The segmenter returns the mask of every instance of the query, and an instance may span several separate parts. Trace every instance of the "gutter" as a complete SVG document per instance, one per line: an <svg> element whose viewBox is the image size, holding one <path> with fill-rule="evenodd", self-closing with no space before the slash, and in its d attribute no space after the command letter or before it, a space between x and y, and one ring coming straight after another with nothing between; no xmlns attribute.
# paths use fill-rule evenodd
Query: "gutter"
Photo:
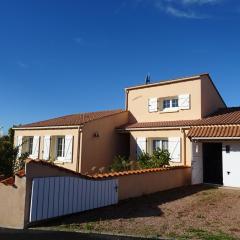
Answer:
<svg viewBox="0 0 240 240"><path fill-rule="evenodd" d="M182 129L186 129L186 130L190 128L192 126L183 126L185 127L181 126L177 127L173 126L175 127L160 127L144 128L133 128L121 129L117 129L118 132L123 132L134 131L138 131L149 130L147 131L156 130L167 130Z"/></svg>
<svg viewBox="0 0 240 240"><path fill-rule="evenodd" d="M56 126L40 127L16 127L12 129L15 130L39 130L43 129L41 130L48 129L76 129L81 128L84 126L82 125L75 125L71 126Z"/></svg>
<svg viewBox="0 0 240 240"><path fill-rule="evenodd" d="M79 168L80 160L80 149L82 145L82 136L81 138L82 132L82 127L81 129L79 125L78 130L78 140L77 155L77 161L76 168L76 172L79 172L80 166Z"/></svg>

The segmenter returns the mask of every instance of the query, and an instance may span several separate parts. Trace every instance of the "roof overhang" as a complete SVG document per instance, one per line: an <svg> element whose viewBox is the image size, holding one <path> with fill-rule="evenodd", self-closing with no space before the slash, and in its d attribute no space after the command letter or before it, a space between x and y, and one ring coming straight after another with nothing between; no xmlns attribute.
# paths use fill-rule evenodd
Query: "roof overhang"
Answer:
<svg viewBox="0 0 240 240"><path fill-rule="evenodd" d="M149 131L164 130L169 130L184 129L188 129L191 127L189 126L174 126L172 127L144 127L140 128L142 127L134 128L118 129L117 128L117 132L121 132L125 133L123 132L139 131Z"/></svg>
<svg viewBox="0 0 240 240"><path fill-rule="evenodd" d="M11 129L16 130L43 130L52 129L50 130L57 129L78 129L83 127L83 125L78 125L80 126L75 125L73 126L54 126L38 127L16 127Z"/></svg>
<svg viewBox="0 0 240 240"><path fill-rule="evenodd" d="M198 126L192 126L189 131L187 135L190 140L194 141L199 140L197 141L210 140L240 140L240 125L238 124L234 125L218 125Z"/></svg>

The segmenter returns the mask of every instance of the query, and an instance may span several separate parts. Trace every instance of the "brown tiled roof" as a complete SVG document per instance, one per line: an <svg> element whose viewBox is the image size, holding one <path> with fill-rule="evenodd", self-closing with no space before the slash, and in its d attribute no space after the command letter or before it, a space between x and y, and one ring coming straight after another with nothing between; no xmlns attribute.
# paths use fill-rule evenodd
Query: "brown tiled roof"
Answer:
<svg viewBox="0 0 240 240"><path fill-rule="evenodd" d="M126 125L121 127L120 129L124 129L126 130L134 128L140 128L138 129L145 128L153 128L170 127L174 127L189 126L193 125L197 122L195 121L200 121L198 120L180 120L176 121L168 121L150 122L139 122Z"/></svg>
<svg viewBox="0 0 240 240"><path fill-rule="evenodd" d="M51 119L43 121L33 123L29 124L21 125L15 128L23 128L38 127L42 127L61 126L79 126L91 121L99 119L106 117L123 112L123 110L119 109L115 110L101 111L93 112L83 113L68 115Z"/></svg>
<svg viewBox="0 0 240 240"><path fill-rule="evenodd" d="M121 129L126 130L134 128L149 128L174 127L195 126L219 125L233 125L240 124L240 107L233 107L231 108L224 108L219 110L205 118L201 119L193 120L187 120L169 121L149 122L139 122L126 125L122 127L121 128Z"/></svg>
<svg viewBox="0 0 240 240"><path fill-rule="evenodd" d="M190 138L210 138L208 137L215 138L225 138L223 137L231 138L240 137L240 125L222 125L218 126L205 126L195 127L191 127L187 135Z"/></svg>

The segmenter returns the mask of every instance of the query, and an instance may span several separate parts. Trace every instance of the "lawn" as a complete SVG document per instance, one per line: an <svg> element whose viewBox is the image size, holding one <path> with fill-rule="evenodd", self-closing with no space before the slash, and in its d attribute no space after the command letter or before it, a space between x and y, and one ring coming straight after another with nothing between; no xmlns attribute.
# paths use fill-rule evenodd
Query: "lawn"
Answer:
<svg viewBox="0 0 240 240"><path fill-rule="evenodd" d="M191 186L182 188L175 189L138 198L122 201L117 205L61 218L61 219L52 221L39 228L53 230L82 231L112 233L157 237L157 236L168 237L176 239L192 239L227 240L240 239L240 190L221 188L214 188L206 186Z"/></svg>

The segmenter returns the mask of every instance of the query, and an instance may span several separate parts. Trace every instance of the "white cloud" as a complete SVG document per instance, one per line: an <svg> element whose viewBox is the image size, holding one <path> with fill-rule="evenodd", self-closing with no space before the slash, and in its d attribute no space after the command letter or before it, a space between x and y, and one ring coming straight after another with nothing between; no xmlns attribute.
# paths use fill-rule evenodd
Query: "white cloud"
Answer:
<svg viewBox="0 0 240 240"><path fill-rule="evenodd" d="M224 1L225 0L136 0L138 4L145 3L153 5L153 6L169 15L180 18L198 19L202 19L210 17L199 13L198 8L199 8L203 5L209 5L218 4Z"/></svg>
<svg viewBox="0 0 240 240"><path fill-rule="evenodd" d="M221 0L182 0L182 4L195 4L199 5L210 4L217 4L223 1Z"/></svg>
<svg viewBox="0 0 240 240"><path fill-rule="evenodd" d="M197 15L195 12L191 11L186 11L175 8L171 6L169 6L165 8L166 13L170 14L171 15L176 17L187 18L197 19L206 18L203 16Z"/></svg>

